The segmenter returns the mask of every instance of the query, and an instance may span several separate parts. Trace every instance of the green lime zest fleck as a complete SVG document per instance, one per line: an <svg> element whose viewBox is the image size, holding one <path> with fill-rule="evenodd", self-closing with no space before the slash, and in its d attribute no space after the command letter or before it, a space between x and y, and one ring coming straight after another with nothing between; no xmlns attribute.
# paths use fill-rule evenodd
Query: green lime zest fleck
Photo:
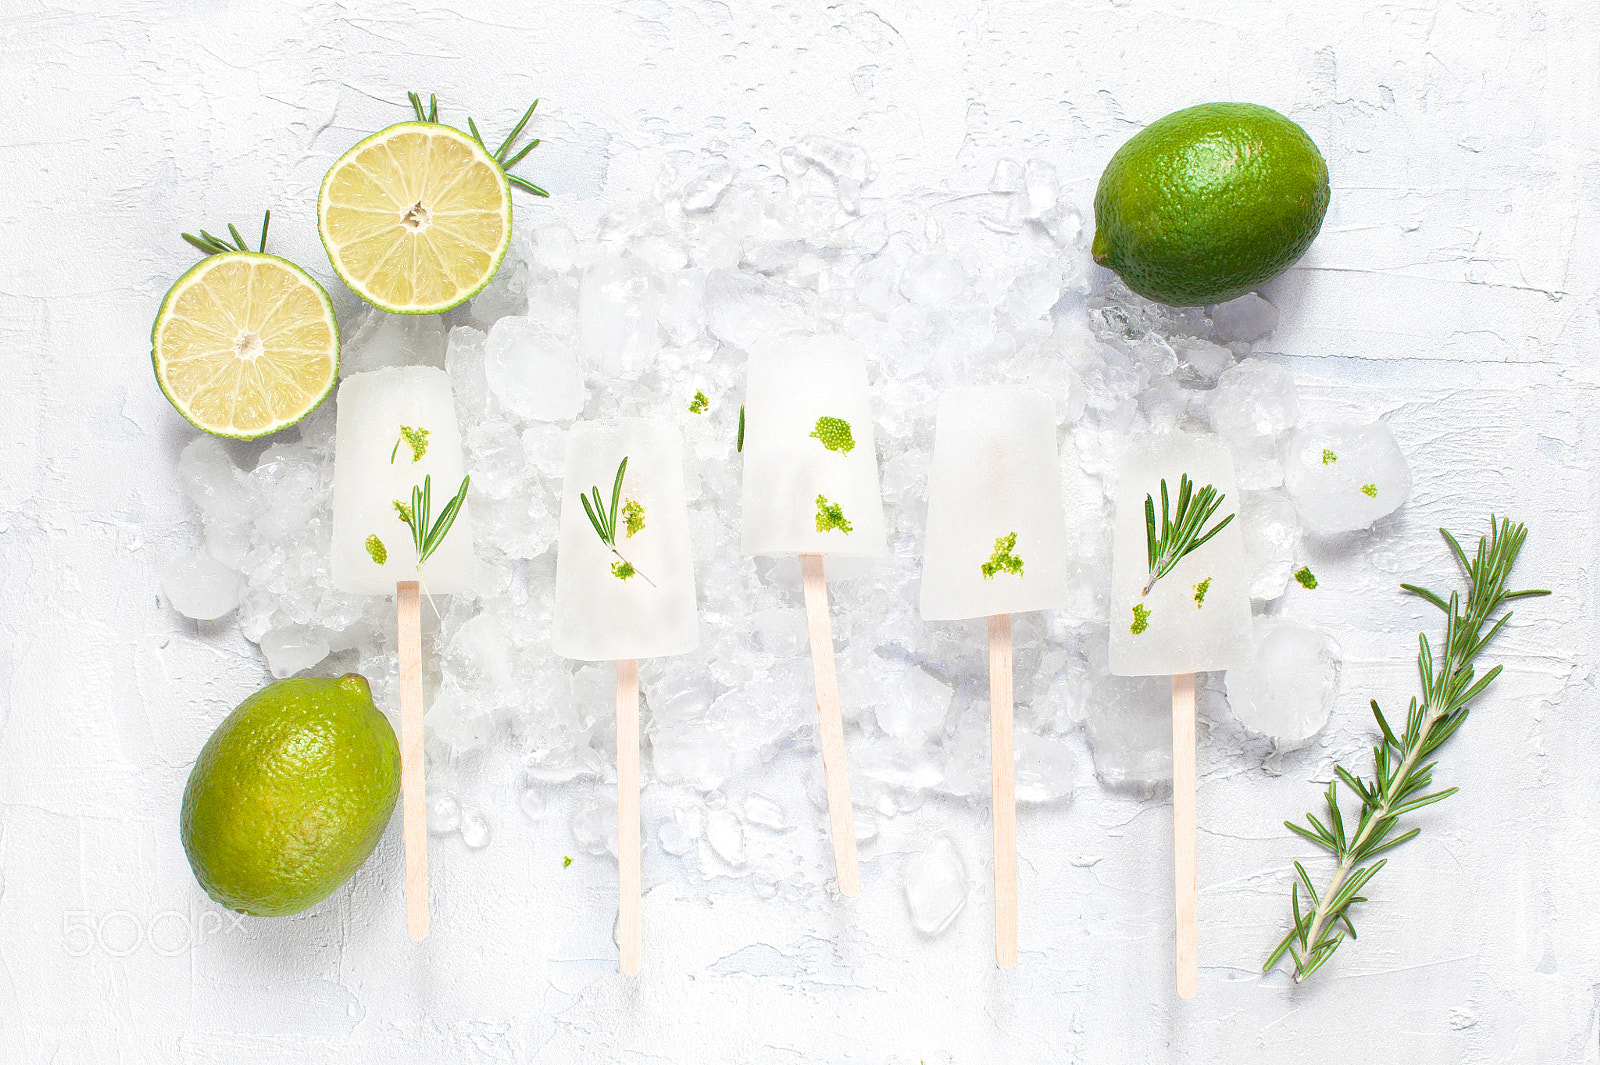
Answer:
<svg viewBox="0 0 1600 1065"><path fill-rule="evenodd" d="M368 536L365 542L365 549L375 564L382 566L386 564L387 558L387 549L376 533Z"/></svg>
<svg viewBox="0 0 1600 1065"><path fill-rule="evenodd" d="M411 504L397 499L391 502L400 520L404 523L408 525L412 524L414 519Z"/></svg>
<svg viewBox="0 0 1600 1065"><path fill-rule="evenodd" d="M827 450L848 454L853 450L855 443L850 424L842 419L829 416L823 416L818 418L815 426L810 436L820 441Z"/></svg>
<svg viewBox="0 0 1600 1065"><path fill-rule="evenodd" d="M1334 464L1337 460L1337 456L1331 449L1323 449L1322 454L1322 464L1327 465Z"/></svg>
<svg viewBox="0 0 1600 1065"><path fill-rule="evenodd" d="M1134 619L1129 631L1134 635L1142 635L1148 627L1148 620L1151 613L1149 609L1142 604L1134 604L1132 610Z"/></svg>
<svg viewBox="0 0 1600 1065"><path fill-rule="evenodd" d="M1203 608L1203 604L1211 582L1211 578L1209 576L1204 579L1193 586L1193 596L1197 609Z"/></svg>
<svg viewBox="0 0 1600 1065"><path fill-rule="evenodd" d="M622 513L625 525L625 538L630 538L645 528L645 511L643 505L634 499L627 499L623 506Z"/></svg>
<svg viewBox="0 0 1600 1065"><path fill-rule="evenodd" d="M701 390L697 390L687 409L692 413L697 414L703 414L708 410L709 404L709 400L705 393Z"/></svg>
<svg viewBox="0 0 1600 1065"><path fill-rule="evenodd" d="M612 564L611 569L612 574L618 579L625 581L637 574L637 571L632 564L624 560Z"/></svg>
<svg viewBox="0 0 1600 1065"><path fill-rule="evenodd" d="M1368 483L1361 486L1361 492L1370 498L1375 498L1378 493L1378 487L1374 484Z"/></svg>
<svg viewBox="0 0 1600 1065"><path fill-rule="evenodd" d="M1294 573L1294 577L1299 583L1303 587L1309 590L1314 589L1318 586L1318 581L1308 567L1304 566Z"/></svg>
<svg viewBox="0 0 1600 1065"><path fill-rule="evenodd" d="M817 532L837 530L847 535L852 531L852 525L845 517L839 504L829 502L824 495L819 494L816 498L817 513L815 521Z"/></svg>
<svg viewBox="0 0 1600 1065"><path fill-rule="evenodd" d="M1023 561L1013 553L1018 535L1014 531L996 539L993 553L988 560L980 566L985 580L991 580L998 572L1008 572L1023 577Z"/></svg>
<svg viewBox="0 0 1600 1065"><path fill-rule="evenodd" d="M564 856L562 864L564 868L570 867L574 860L569 856Z"/></svg>
<svg viewBox="0 0 1600 1065"><path fill-rule="evenodd" d="M428 446L429 429L401 425L399 436L392 450L390 461L392 465L398 453L398 448L402 442L408 446L412 453L412 463L419 461L426 453Z"/></svg>

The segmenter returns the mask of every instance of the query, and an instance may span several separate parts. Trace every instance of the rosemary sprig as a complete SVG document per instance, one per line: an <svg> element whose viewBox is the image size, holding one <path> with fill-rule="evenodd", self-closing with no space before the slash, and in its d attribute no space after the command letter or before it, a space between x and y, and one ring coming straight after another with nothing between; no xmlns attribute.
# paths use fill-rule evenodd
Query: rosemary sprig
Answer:
<svg viewBox="0 0 1600 1065"><path fill-rule="evenodd" d="M1491 516L1489 535L1479 539L1476 555L1470 561L1456 539L1446 529L1439 529L1465 572L1468 587L1464 609L1459 591L1452 591L1448 600L1414 584L1400 586L1437 607L1446 614L1444 641L1437 659L1426 634L1420 634L1419 672L1423 696L1411 700L1404 729L1397 735L1374 699L1370 704L1382 737L1374 747L1375 772L1372 780L1361 779L1337 764L1326 793L1327 823L1308 813L1306 825L1283 822L1292 831L1331 853L1339 862L1332 878L1319 894L1302 863L1294 862L1297 876L1291 891L1292 927L1263 965L1266 972L1287 954L1293 960L1295 982L1304 981L1327 961L1347 937L1357 938L1347 910L1367 899L1359 893L1389 859L1376 857L1418 835L1419 828L1393 834L1402 816L1455 794L1456 786L1430 792L1435 761L1424 761L1462 725L1470 711L1470 705L1502 672L1498 664L1476 680L1472 663L1513 616L1508 610L1484 633L1489 617L1509 600L1550 594L1547 590L1508 591L1507 582L1527 534L1525 526ZM1357 796L1361 804L1355 826L1347 828L1336 787L1341 781ZM1303 910L1299 895L1304 886L1308 908Z"/></svg>
<svg viewBox="0 0 1600 1065"><path fill-rule="evenodd" d="M1168 574L1183 557L1200 547L1230 523L1236 515L1230 514L1204 534L1201 529L1226 499L1209 484L1195 492L1193 483L1186 473L1180 478L1180 487L1175 512L1169 512L1168 488L1165 478L1160 481L1161 519L1159 530L1156 523L1153 498L1147 494L1145 506L1149 579L1141 594L1147 596L1157 581Z"/></svg>
<svg viewBox="0 0 1600 1065"><path fill-rule="evenodd" d="M410 507L397 505L396 509L401 519L411 530L416 554L416 565L418 570L441 545L452 526L466 498L471 477L464 477L456 494L443 508L436 519L431 520L431 475L426 475L421 486L413 486Z"/></svg>
<svg viewBox="0 0 1600 1065"><path fill-rule="evenodd" d="M618 561L612 571L622 580L636 573L652 586L656 587L655 583L620 553L616 546L617 522L621 504L622 486L628 459L625 455L620 464L615 477L609 510L603 502L598 485L591 486L592 506L590 497L580 493L580 499L586 513L602 543L609 548Z"/></svg>
<svg viewBox="0 0 1600 1065"><path fill-rule="evenodd" d="M525 111L518 122L496 150L490 153L505 174L507 181L536 195L548 197L549 193L544 189L510 172L510 168L519 162L541 142L539 138L534 138L513 155L508 155L510 148L530 120L540 101L535 100ZM424 108L420 94L408 91L407 96L413 107L418 122L439 123L436 94L430 94L427 109ZM489 151L474 120L469 116L467 122L471 135L485 150Z"/></svg>
<svg viewBox="0 0 1600 1065"><path fill-rule="evenodd" d="M188 233L181 233L183 239L207 255L235 252L251 252L236 226L229 222L228 227L232 242L216 237L202 228L198 236ZM270 209L264 213L257 252L264 254L270 220Z"/></svg>

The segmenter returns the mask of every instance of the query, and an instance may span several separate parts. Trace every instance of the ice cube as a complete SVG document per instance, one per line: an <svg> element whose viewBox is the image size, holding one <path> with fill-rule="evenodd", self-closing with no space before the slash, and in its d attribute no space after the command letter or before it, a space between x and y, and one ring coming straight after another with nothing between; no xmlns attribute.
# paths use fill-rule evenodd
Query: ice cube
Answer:
<svg viewBox="0 0 1600 1065"><path fill-rule="evenodd" d="M747 352L760 341L785 333L806 331L814 327L813 297L804 291L758 275L724 268L711 271L705 282L704 296L708 327L716 338Z"/></svg>
<svg viewBox="0 0 1600 1065"><path fill-rule="evenodd" d="M571 829L574 840L580 850L593 856L616 855L618 847L618 834L617 811L615 803L604 799L594 799L582 805L573 816Z"/></svg>
<svg viewBox="0 0 1600 1065"><path fill-rule="evenodd" d="M702 213L714 209L734 177L734 167L725 159L720 159L700 169L692 179L684 185L680 191L684 211L692 213Z"/></svg>
<svg viewBox="0 0 1600 1065"><path fill-rule="evenodd" d="M1005 193L1014 193L1024 191L1025 173L1024 167L1013 159L1003 157L997 161L988 187L990 192Z"/></svg>
<svg viewBox="0 0 1600 1065"><path fill-rule="evenodd" d="M952 703L953 693L949 686L919 667L912 666L898 668L887 683L874 686L876 690L858 701L871 705L879 728L889 735L919 740L941 729Z"/></svg>
<svg viewBox="0 0 1600 1065"><path fill-rule="evenodd" d="M1388 426L1380 422L1365 425L1347 424L1309 424L1292 435L1285 448L1285 485L1307 530L1323 535L1363 529L1397 509L1410 496L1411 476L1405 458Z"/></svg>
<svg viewBox="0 0 1600 1065"><path fill-rule="evenodd" d="M229 525L241 525L254 519L264 506L264 502L253 498L245 472L237 467L229 455L222 441L212 436L202 436L185 446L179 457L179 475L185 493L207 518Z"/></svg>
<svg viewBox="0 0 1600 1065"><path fill-rule="evenodd" d="M162 588L173 608L185 616L197 620L216 620L238 607L243 589L237 574L202 551L177 560L168 567L162 582Z"/></svg>
<svg viewBox="0 0 1600 1065"><path fill-rule="evenodd" d="M1078 773L1078 759L1070 747L1059 740L1019 729L1014 736L1015 760L1015 798L1018 803L1042 803L1054 801L1072 793L1076 785Z"/></svg>
<svg viewBox="0 0 1600 1065"><path fill-rule="evenodd" d="M1278 323L1279 313L1275 306L1256 293L1250 293L1212 308L1211 318L1219 333L1226 341L1253 342L1272 332Z"/></svg>
<svg viewBox="0 0 1600 1065"><path fill-rule="evenodd" d="M1030 220L1041 220L1056 206L1060 185L1059 177L1053 165L1040 159L1028 159L1024 167L1024 185L1025 201L1023 207L1023 217Z"/></svg>
<svg viewBox="0 0 1600 1065"><path fill-rule="evenodd" d="M463 841L469 848L480 849L488 845L491 839L491 832L488 822L481 812L474 810L464 810L461 815L460 832Z"/></svg>
<svg viewBox="0 0 1600 1065"><path fill-rule="evenodd" d="M1195 381L1205 384L1213 384L1222 373L1235 364L1234 354L1230 348L1198 338L1174 338L1173 346L1181 364Z"/></svg>
<svg viewBox="0 0 1600 1065"><path fill-rule="evenodd" d="M1269 737L1279 749L1295 749L1308 743L1328 722L1337 694L1343 653L1336 642L1325 633L1286 619L1260 618L1255 621L1252 659L1227 671L1226 683L1227 698L1235 716L1251 731Z"/></svg>
<svg viewBox="0 0 1600 1065"><path fill-rule="evenodd" d="M582 374L572 349L531 318L509 317L496 322L488 333L485 351L485 371L488 387L508 411L525 420L552 422L574 419L582 412L587 394Z"/></svg>
<svg viewBox="0 0 1600 1065"><path fill-rule="evenodd" d="M1171 777L1171 683L1166 677L1143 677L1129 678L1105 676L1094 685L1088 702L1087 733L1097 775L1111 786L1148 785Z"/></svg>
<svg viewBox="0 0 1600 1065"><path fill-rule="evenodd" d="M787 827L787 820L783 808L778 802L759 793L753 793L747 797L744 806L744 814L747 821L758 826L776 831Z"/></svg>
<svg viewBox="0 0 1600 1065"><path fill-rule="evenodd" d="M956 845L948 836L942 834L934 837L922 851L907 860L903 868L903 880L906 902L914 927L925 936L937 936L948 928L965 904L969 889L966 868Z"/></svg>
<svg viewBox="0 0 1600 1065"><path fill-rule="evenodd" d="M706 841L720 858L728 864L737 868L745 864L745 841L743 825L737 815L728 809L713 810L706 818L705 829Z"/></svg>
<svg viewBox="0 0 1600 1065"><path fill-rule="evenodd" d="M287 626L273 629L264 634L259 642L273 676L281 680L316 665L330 654L329 642L313 631L297 626Z"/></svg>
<svg viewBox="0 0 1600 1065"><path fill-rule="evenodd" d="M636 258L613 256L594 263L585 270L579 294L579 325L582 356L586 365L606 375L637 376L653 363L658 352L657 313L659 298L652 273L646 264Z"/></svg>
<svg viewBox="0 0 1600 1065"><path fill-rule="evenodd" d="M1281 491L1253 492L1245 491L1239 509L1240 536L1250 577L1250 597L1256 600L1272 600L1283 594L1292 575L1300 538L1300 523L1292 501Z"/></svg>
<svg viewBox="0 0 1600 1065"><path fill-rule="evenodd" d="M833 177L854 180L858 185L868 182L872 176L871 162L867 152L859 146L834 138L817 134L812 134L800 137L795 146L798 157Z"/></svg>
<svg viewBox="0 0 1600 1065"><path fill-rule="evenodd" d="M569 273L575 269L580 255L576 236L566 226L559 224L549 224L535 229L531 252L531 264L543 271L556 274Z"/></svg>
<svg viewBox="0 0 1600 1065"><path fill-rule="evenodd" d="M901 295L912 303L942 309L962 293L967 284L967 277L959 262L948 256L916 255L909 261L901 275L899 287Z"/></svg>
<svg viewBox="0 0 1600 1065"><path fill-rule="evenodd" d="M459 803L453 796L446 794L433 794L427 798L427 826L430 834L440 836L452 834L460 829L462 821L462 812Z"/></svg>
<svg viewBox="0 0 1600 1065"><path fill-rule="evenodd" d="M1207 399L1208 414L1213 430L1230 442L1262 436L1275 437L1294 426L1299 416L1298 398L1293 379L1286 367L1257 358L1249 358L1224 371Z"/></svg>

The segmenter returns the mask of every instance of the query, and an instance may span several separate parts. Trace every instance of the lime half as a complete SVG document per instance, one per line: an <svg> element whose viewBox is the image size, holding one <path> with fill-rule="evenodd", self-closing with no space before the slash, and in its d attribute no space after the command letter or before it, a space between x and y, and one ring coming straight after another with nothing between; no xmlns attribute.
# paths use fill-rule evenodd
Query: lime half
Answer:
<svg viewBox="0 0 1600 1065"><path fill-rule="evenodd" d="M369 303L388 312L414 314L438 313L460 304L481 290L495 274L509 245L512 221L510 186L499 162L472 136L436 122L404 122L362 140L335 163L324 178L318 201L319 230L333 268L347 286Z"/></svg>
<svg viewBox="0 0 1600 1065"><path fill-rule="evenodd" d="M340 347L334 310L326 291L305 271L278 256L248 252L229 252L208 256L182 276L166 294L152 329L152 356L157 382L179 413L198 428L214 435L252 440L295 424L325 399L336 382Z"/></svg>

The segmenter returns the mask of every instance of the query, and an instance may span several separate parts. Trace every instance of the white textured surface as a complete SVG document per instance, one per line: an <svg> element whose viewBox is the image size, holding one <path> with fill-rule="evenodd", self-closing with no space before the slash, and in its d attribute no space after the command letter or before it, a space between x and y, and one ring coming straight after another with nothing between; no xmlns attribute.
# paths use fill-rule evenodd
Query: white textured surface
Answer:
<svg viewBox="0 0 1600 1065"><path fill-rule="evenodd" d="M1596 1062L1600 1015L1600 728L1595 691L1597 212L1600 207L1600 31L1582 0L1411 5L1140 2L740 5L684 0L472 5L472 18L420 3L299 3L51 8L13 1L0 16L0 82L11 105L0 141L0 360L8 395L0 413L0 997L5 1062L340 1061L741 1062L1285 1061ZM196 543L175 470L188 430L152 385L147 331L157 300L192 257L175 233L275 207L275 248L328 280L312 217L316 184L335 155L388 120L408 87L437 92L501 130L532 95L544 96L532 173L558 195L532 211L583 223L646 192L664 155L722 141L754 154L818 131L872 147L877 187L940 202L984 187L999 156L1051 160L1085 208L1108 154L1146 121L1203 99L1245 99L1276 105L1305 126L1328 157L1335 193L1323 233L1301 265L1267 289L1283 320L1262 349L1283 355L1314 418L1388 421L1413 466L1412 500L1376 530L1308 544L1318 591L1290 590L1283 612L1315 617L1346 649L1344 688L1328 732L1304 751L1271 759L1223 723L1201 735L1201 996L1181 1004L1170 995L1169 831L1163 804L1085 784L1073 802L1021 812L1022 962L1005 974L988 964L987 875L943 938L922 940L905 917L898 867L942 831L980 867L988 828L971 805L943 802L891 820L863 851L864 893L850 905L758 898L745 882L685 882L662 852L645 855L647 972L636 984L612 974L613 865L581 857L565 870L568 812L589 797L582 784L554 790L541 821L520 818L512 770L483 772L497 846L434 845L435 934L418 949L403 940L394 832L352 886L309 914L281 921L237 920L208 903L190 877L174 827L192 756L224 713L267 678L261 656L227 623L188 623L160 599L159 574ZM1447 752L1439 776L1463 786L1376 880L1360 939L1305 988L1257 972L1283 921L1289 860L1305 855L1279 824L1308 807L1333 758L1362 758L1371 695L1400 706L1414 685L1414 632L1435 614L1393 586L1453 577L1434 527L1475 533L1490 508L1533 525L1521 580L1557 593L1525 605L1497 650L1508 671ZM810 826L775 838L821 868L827 844ZM803 750L785 806L805 811Z"/></svg>

